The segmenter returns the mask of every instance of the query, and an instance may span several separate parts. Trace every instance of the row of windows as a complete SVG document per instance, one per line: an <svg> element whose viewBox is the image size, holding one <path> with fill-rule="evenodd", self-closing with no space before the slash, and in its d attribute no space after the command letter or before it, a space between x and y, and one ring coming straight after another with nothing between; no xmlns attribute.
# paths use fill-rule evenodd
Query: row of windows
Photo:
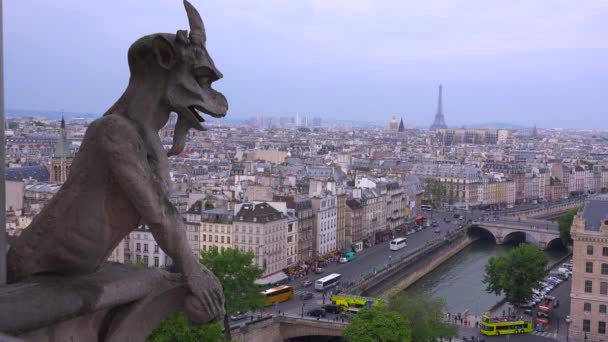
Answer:
<svg viewBox="0 0 608 342"><path fill-rule="evenodd" d="M140 252L142 251L141 246L142 248L142 244L140 243L136 243L136 252ZM148 245L149 244L145 243L143 245L143 252L148 252ZM154 253L159 253L159 247L156 243L154 246Z"/></svg>
<svg viewBox="0 0 608 342"><path fill-rule="evenodd" d="M143 261L141 255L137 254L136 257L136 262L139 263L143 262L144 265L149 266L149 258L147 255L143 255ZM154 262L153 266L155 267L159 267L160 263L160 260L158 256L155 256L154 258Z"/></svg>
<svg viewBox="0 0 608 342"><path fill-rule="evenodd" d="M592 307L591 303L585 302L584 304L584 308L583 308L585 312L591 312L592 308ZM607 306L604 304L600 304L599 307L598 312L604 314L607 312Z"/></svg>
<svg viewBox="0 0 608 342"><path fill-rule="evenodd" d="M230 243L230 236L226 236L226 237L222 235L223 236L215 235L215 242L214 239L214 235L209 234L209 242L214 242L218 243L218 242L231 244ZM203 242L207 242L207 235L205 234L202 235L203 239L202 240ZM237 235L237 239L238 241L238 237Z"/></svg>
<svg viewBox="0 0 608 342"><path fill-rule="evenodd" d="M585 280L584 287L585 294L586 293L593 293L593 284L591 280ZM608 282L600 282L600 294L603 295L608 295Z"/></svg>
<svg viewBox="0 0 608 342"><path fill-rule="evenodd" d="M586 262L585 265L585 272L588 273L593 273L593 262ZM606 275L608 275L608 263L602 263L601 266L601 274Z"/></svg>
<svg viewBox="0 0 608 342"><path fill-rule="evenodd" d="M605 334L606 332L606 322L601 321L599 322L598 323L598 333L601 334ZM590 332L591 325L590 320L585 320L587 319L583 320L583 331L586 332Z"/></svg>
<svg viewBox="0 0 608 342"><path fill-rule="evenodd" d="M592 245L588 245L587 248L587 255L593 255L594 253L594 246ZM602 247L602 256L608 256L608 247Z"/></svg>
<svg viewBox="0 0 608 342"><path fill-rule="evenodd" d="M220 232L222 233L226 233L224 232L230 233L230 226L218 225L209 225L209 230L207 231L211 232L215 231L216 233ZM206 232L207 230L207 226L206 224L202 224L202 231Z"/></svg>

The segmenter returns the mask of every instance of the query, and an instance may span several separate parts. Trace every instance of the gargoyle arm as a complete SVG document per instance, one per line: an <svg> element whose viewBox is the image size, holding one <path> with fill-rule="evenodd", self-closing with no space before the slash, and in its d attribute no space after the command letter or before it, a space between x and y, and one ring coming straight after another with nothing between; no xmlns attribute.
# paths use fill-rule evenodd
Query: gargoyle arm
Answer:
<svg viewBox="0 0 608 342"><path fill-rule="evenodd" d="M100 145L106 160L116 180L141 217L143 223L147 224L160 247L172 258L177 269L186 275L198 264L198 260L194 257L187 241L185 229L180 214L169 200L164 187L157 175L153 172L147 159L147 149L137 131L127 119L116 117L118 118L107 118L111 123L104 128Z"/></svg>

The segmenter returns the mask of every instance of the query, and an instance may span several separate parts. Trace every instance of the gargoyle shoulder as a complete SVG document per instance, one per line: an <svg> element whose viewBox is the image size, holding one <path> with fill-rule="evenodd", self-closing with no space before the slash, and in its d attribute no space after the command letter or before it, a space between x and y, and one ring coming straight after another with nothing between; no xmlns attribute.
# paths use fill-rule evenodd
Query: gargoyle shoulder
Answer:
<svg viewBox="0 0 608 342"><path fill-rule="evenodd" d="M96 120L89 126L87 134L91 134L91 138L97 142L99 148L106 151L115 152L122 150L126 152L134 152L142 149L143 144L143 140L135 124L127 118L117 115L106 115Z"/></svg>

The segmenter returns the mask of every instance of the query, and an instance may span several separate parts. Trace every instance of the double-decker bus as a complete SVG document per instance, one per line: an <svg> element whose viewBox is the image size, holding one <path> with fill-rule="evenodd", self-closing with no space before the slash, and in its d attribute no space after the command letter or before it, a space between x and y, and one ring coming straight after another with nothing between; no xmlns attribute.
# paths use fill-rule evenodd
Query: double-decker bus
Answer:
<svg viewBox="0 0 608 342"><path fill-rule="evenodd" d="M331 300L333 304L339 306L343 311L347 311L347 310L355 312L359 309L363 307L372 307L385 306L385 303L375 298L366 297L341 293L332 296Z"/></svg>
<svg viewBox="0 0 608 342"><path fill-rule="evenodd" d="M315 281L315 289L318 291L323 291L327 289L338 285L340 281L342 275L335 273L322 278Z"/></svg>
<svg viewBox="0 0 608 342"><path fill-rule="evenodd" d="M493 318L486 314L483 314L480 326L480 331L483 335L490 336L513 334L517 334L528 333L532 331L532 321L502 321L498 319Z"/></svg>
<svg viewBox="0 0 608 342"><path fill-rule="evenodd" d="M390 245L389 246L391 251L395 251L403 248L407 246L407 238L403 237L399 237L401 238L397 238L390 241Z"/></svg>
<svg viewBox="0 0 608 342"><path fill-rule="evenodd" d="M268 306L275 304L273 303L278 303L286 301L290 299L294 296L294 290L292 286L286 285L282 285L280 286L274 287L261 292L265 297L265 305Z"/></svg>

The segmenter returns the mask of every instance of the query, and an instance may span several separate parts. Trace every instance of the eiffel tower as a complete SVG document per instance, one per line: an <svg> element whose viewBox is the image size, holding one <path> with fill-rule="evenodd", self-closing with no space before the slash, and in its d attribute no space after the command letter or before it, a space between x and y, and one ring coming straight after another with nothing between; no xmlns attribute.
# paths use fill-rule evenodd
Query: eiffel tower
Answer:
<svg viewBox="0 0 608 342"><path fill-rule="evenodd" d="M435 116L434 121L430 128L430 130L445 129L447 129L447 125L446 125L444 116L442 108L442 85L439 85L439 90L438 105L437 112Z"/></svg>

